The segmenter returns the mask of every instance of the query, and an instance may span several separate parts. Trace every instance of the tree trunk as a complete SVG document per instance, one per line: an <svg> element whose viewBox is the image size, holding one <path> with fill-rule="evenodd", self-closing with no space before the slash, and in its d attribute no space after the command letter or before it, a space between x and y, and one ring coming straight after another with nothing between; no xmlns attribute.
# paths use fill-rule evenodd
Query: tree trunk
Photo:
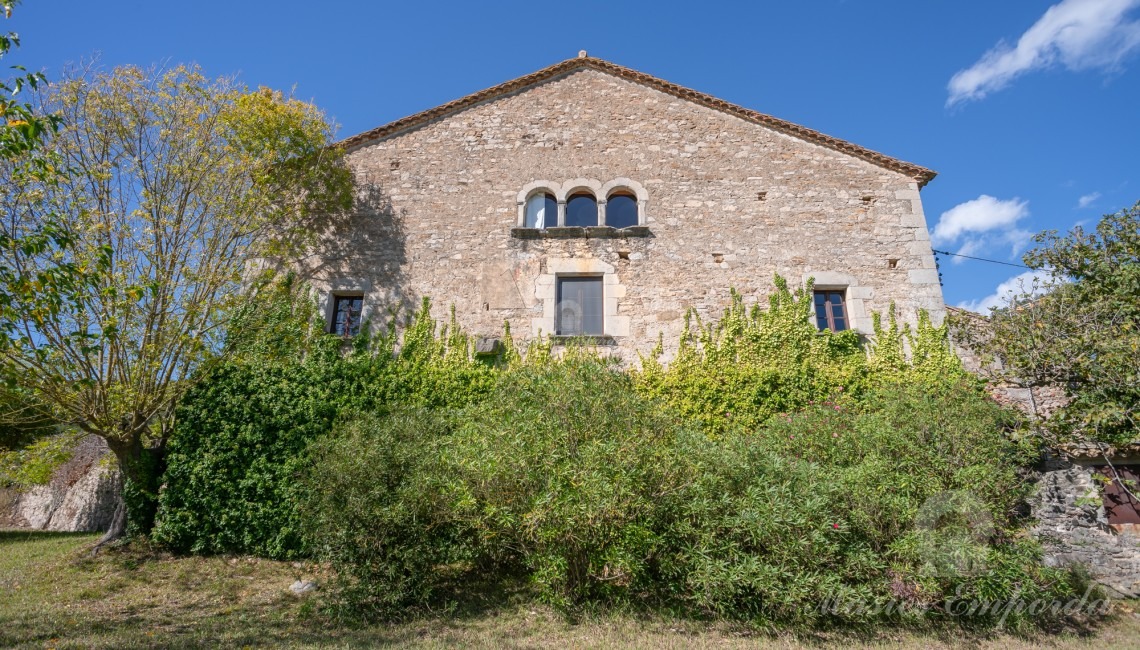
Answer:
<svg viewBox="0 0 1140 650"><path fill-rule="evenodd" d="M100 539L92 550L92 555L94 555L105 545L124 537L126 533L127 514L125 501L120 493L119 500L110 525L108 529Z"/></svg>
<svg viewBox="0 0 1140 650"><path fill-rule="evenodd" d="M157 493L165 459L163 447L149 448L143 445L143 429L130 434L122 434L114 439L106 438L108 445L118 461L122 478L122 491L111 525L95 547L94 551L111 542L129 535L147 535L152 528L157 510Z"/></svg>

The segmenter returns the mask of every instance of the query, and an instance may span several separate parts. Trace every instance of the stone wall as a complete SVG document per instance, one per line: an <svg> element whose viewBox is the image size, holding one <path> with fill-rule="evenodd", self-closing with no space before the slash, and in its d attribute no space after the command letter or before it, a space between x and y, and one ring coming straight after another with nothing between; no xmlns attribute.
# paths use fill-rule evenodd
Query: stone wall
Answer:
<svg viewBox="0 0 1140 650"><path fill-rule="evenodd" d="M967 337L962 327L969 327L975 336L989 333L989 320L984 316L955 307L948 307L947 312L954 317L951 322L958 324L950 328L951 346L966 370L990 380L987 390L994 399L1004 406L1017 409L1035 420L1045 420L1069 402L1062 386L1050 385L1024 386L1007 380L1001 360L984 358L966 343Z"/></svg>
<svg viewBox="0 0 1140 650"><path fill-rule="evenodd" d="M1061 458L1047 461L1039 475L1037 495L1033 504L1033 515L1039 521L1033 531L1045 549L1045 562L1055 566L1078 563L1087 567L1098 582L1108 587L1122 597L1140 598L1140 532L1130 525L1116 531L1109 527L1101 499L1101 489L1088 463Z"/></svg>
<svg viewBox="0 0 1140 650"><path fill-rule="evenodd" d="M583 69L391 136L354 146L347 155L361 190L360 210L350 221L332 228L302 265L327 302L331 291L363 294L366 317L394 304L417 305L421 296L431 296L441 315L453 304L460 323L473 335L497 335L506 320L520 339L552 333L555 276L582 268L605 277L606 333L615 343L615 352L628 359L651 349L663 333L668 355L676 346L686 309L693 308L705 319L720 317L734 287L750 301L765 301L777 272L795 285L814 275L818 285L845 289L849 314L857 329L869 331L872 311L884 312L893 300L903 319L914 323L921 308L941 322L944 306L917 184L912 177L598 70ZM623 177L639 185L644 236L519 237L511 232L518 224L520 193L528 185L601 187Z"/></svg>
<svg viewBox="0 0 1140 650"><path fill-rule="evenodd" d="M87 436L80 441L74 450L71 458L54 472L48 484L34 487L23 493L8 492L0 496L0 527L12 527L54 531L79 532L105 531L109 526L119 500L121 481L105 442L96 436Z"/></svg>
<svg viewBox="0 0 1140 650"><path fill-rule="evenodd" d="M1140 533L1132 526L1110 527L1104 507L1102 486L1094 477L1093 467L1105 464L1098 449L1092 444L1071 446L1053 452L1035 471L1036 490L1030 504L1036 523L1032 532L1042 544L1045 562L1053 566L1080 564L1088 568L1097 581L1123 597L1140 597ZM991 380L986 389L995 400L1005 406L1018 409L1039 424L1069 402L1063 387L1052 385L1026 387L1001 381L1003 369L999 360L984 360L973 350L962 342L955 329L950 328L954 349L967 370ZM1140 459L1132 450L1116 450L1109 448L1103 452L1108 453L1114 464L1137 464ZM956 317L970 320L977 333L986 332L987 320L982 316L950 308Z"/></svg>

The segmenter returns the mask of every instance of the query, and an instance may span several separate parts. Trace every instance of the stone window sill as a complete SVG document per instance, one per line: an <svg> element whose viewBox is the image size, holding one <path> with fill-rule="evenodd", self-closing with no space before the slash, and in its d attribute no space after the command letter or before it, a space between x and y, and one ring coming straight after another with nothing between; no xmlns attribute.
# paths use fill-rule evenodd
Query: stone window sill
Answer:
<svg viewBox="0 0 1140 650"><path fill-rule="evenodd" d="M598 346L616 346L617 342L614 337L609 335L589 336L552 335L550 338L553 344L558 345L576 344Z"/></svg>
<svg viewBox="0 0 1140 650"><path fill-rule="evenodd" d="M649 237L651 234L648 226L639 225L620 229L607 226L579 227L552 227L543 229L515 227L511 229L511 236L520 239L565 239L570 238L603 239L641 237Z"/></svg>

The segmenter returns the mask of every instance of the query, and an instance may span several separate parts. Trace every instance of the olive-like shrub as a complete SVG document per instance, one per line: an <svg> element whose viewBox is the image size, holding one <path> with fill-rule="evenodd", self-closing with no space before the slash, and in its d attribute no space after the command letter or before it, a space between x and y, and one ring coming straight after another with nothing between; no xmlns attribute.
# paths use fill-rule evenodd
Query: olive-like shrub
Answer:
<svg viewBox="0 0 1140 650"><path fill-rule="evenodd" d="M489 397L460 411L402 413L361 419L316 444L303 518L308 546L337 571L340 603L360 614L389 617L440 607L461 594L465 583L524 576L538 597L568 612L600 607L662 607L699 616L781 625L864 624L909 617L917 621L950 616L954 599L974 596L1058 599L1079 595L1080 582L1073 574L1042 566L1032 544L1020 538L1019 504L1025 492L1018 471L1024 452L1003 435L1012 417L971 385L909 386L893 384L867 391L856 403L827 399L794 413L775 415L756 430L732 427L712 437L665 406L638 394L629 375L603 359L573 352L559 360L519 366L502 373ZM1032 620L1022 611L1004 623Z"/></svg>

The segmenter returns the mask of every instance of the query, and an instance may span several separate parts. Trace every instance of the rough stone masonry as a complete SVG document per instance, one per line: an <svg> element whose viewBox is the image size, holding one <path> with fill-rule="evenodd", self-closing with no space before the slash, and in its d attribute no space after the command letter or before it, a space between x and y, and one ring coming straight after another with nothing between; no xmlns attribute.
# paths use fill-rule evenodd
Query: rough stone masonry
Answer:
<svg viewBox="0 0 1140 650"><path fill-rule="evenodd" d="M827 145L834 139L800 137L720 109L720 100L693 101L640 80L644 75L587 57L579 67L566 61L558 74L448 110L448 104L406 127L353 137L345 143L361 196L359 212L329 233L304 261L303 270L332 310L330 295L363 295L365 315L382 319L393 305L415 306L423 295L432 298L438 317L453 305L460 324L472 335L495 336L508 320L517 340L554 333L556 279L562 276L593 275L604 278L604 333L614 352L628 360L651 350L663 333L667 359L676 346L686 310L693 307L703 319L719 318L734 287L750 301L766 301L778 273L795 285L814 277L817 286L843 290L849 318L856 330L870 331L872 311L885 312L894 301L903 320L914 322L920 308L941 322L944 304L919 193L925 179ZM607 188L627 188L640 199L639 228L622 231L600 228L527 233L518 226L527 187L562 193L580 190L595 194L603 211Z"/></svg>

